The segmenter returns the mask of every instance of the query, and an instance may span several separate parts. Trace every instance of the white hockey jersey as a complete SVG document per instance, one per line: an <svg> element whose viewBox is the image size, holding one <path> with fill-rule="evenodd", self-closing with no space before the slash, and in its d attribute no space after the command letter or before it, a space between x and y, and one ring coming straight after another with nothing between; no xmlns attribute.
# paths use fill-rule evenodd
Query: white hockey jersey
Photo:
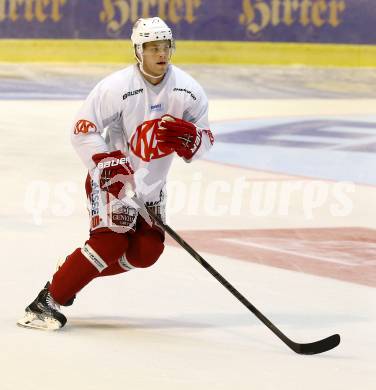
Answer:
<svg viewBox="0 0 376 390"><path fill-rule="evenodd" d="M137 65L132 65L105 78L96 85L83 104L77 115L71 135L72 144L89 171L95 167L92 157L94 154L119 150L123 151L129 157L137 178L137 172L141 171L142 184L136 180L136 191L145 201L156 202L161 197L161 193L164 189L167 175L175 153L165 154L159 150L155 135L157 121L166 113L193 123L198 127L203 129L201 146L192 159L200 158L213 144L214 139L209 129L208 116L208 100L201 86L189 75L175 66L170 65L162 82L157 85L153 85L144 79Z"/></svg>

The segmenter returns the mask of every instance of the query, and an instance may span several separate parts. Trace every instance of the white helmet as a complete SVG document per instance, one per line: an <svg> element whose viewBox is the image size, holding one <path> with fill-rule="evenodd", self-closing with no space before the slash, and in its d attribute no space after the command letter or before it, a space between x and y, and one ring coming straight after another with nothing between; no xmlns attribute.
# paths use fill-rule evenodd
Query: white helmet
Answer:
<svg viewBox="0 0 376 390"><path fill-rule="evenodd" d="M136 52L142 54L143 50L143 43L161 40L170 40L172 49L174 46L172 31L168 26L163 20L158 17L154 17L152 18L141 18L137 20L133 28L131 38L132 42L135 47Z"/></svg>

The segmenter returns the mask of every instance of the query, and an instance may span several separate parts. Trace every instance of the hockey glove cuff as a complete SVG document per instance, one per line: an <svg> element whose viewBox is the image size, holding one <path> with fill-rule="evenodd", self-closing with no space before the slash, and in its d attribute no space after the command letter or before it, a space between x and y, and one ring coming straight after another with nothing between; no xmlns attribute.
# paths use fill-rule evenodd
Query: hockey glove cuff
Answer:
<svg viewBox="0 0 376 390"><path fill-rule="evenodd" d="M100 184L101 189L110 193L118 199L122 199L126 196L132 197L134 193L134 178L133 176L134 172L130 164L129 160L119 149L110 153L101 153L93 155L92 159L95 163L98 170L99 170Z"/></svg>

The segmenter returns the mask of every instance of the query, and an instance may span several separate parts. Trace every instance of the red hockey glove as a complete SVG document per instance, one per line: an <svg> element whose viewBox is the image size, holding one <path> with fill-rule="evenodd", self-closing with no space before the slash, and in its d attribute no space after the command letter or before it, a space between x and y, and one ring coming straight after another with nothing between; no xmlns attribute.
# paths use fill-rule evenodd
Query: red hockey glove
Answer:
<svg viewBox="0 0 376 390"><path fill-rule="evenodd" d="M199 129L192 123L165 114L161 119L156 137L158 143L158 147L164 152L175 151L180 157L184 157L185 159L190 160L200 147L202 134L200 129Z"/></svg>
<svg viewBox="0 0 376 390"><path fill-rule="evenodd" d="M100 187L101 189L110 193L117 198L121 199L127 196L131 196L134 187L133 170L130 165L129 160L121 151L117 150L110 153L101 153L93 155L92 158L100 172Z"/></svg>

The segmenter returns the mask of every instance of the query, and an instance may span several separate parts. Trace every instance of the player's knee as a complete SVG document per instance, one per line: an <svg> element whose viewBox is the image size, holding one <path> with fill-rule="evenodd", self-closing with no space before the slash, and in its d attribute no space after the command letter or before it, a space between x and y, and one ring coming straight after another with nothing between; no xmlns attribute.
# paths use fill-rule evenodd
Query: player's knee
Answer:
<svg viewBox="0 0 376 390"><path fill-rule="evenodd" d="M128 238L126 234L115 233L107 229L102 231L96 231L92 233L90 239L86 243L109 265L117 261L120 256L127 250L128 246Z"/></svg>
<svg viewBox="0 0 376 390"><path fill-rule="evenodd" d="M164 248L163 237L157 230L150 230L143 232L140 234L135 233L130 240L130 243L126 255L127 259L131 265L137 268L146 268L152 266L156 262L163 252Z"/></svg>

